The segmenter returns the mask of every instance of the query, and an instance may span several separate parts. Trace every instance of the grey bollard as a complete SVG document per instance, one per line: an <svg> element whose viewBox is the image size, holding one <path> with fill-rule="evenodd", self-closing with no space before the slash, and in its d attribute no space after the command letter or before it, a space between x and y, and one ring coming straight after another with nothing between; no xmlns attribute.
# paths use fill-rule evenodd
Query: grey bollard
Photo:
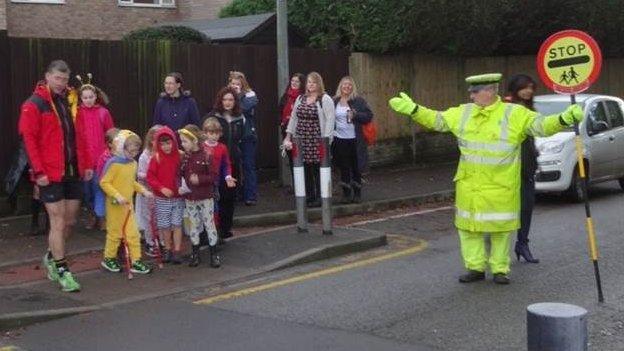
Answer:
<svg viewBox="0 0 624 351"><path fill-rule="evenodd" d="M569 304L559 303L537 303L527 306L527 337L528 351L588 351L587 312L584 308Z"/></svg>
<svg viewBox="0 0 624 351"><path fill-rule="evenodd" d="M320 166L319 170L320 174L320 183L322 206L322 217L323 229L322 233L325 235L332 235L332 211L331 202L332 198L331 175L331 163L329 138L325 137L318 142L322 143L322 152Z"/></svg>
<svg viewBox="0 0 624 351"><path fill-rule="evenodd" d="M308 232L308 226L306 206L306 200L305 179L303 161L300 145L300 139L295 136L293 144L293 165L294 185L296 202L297 222L297 229L299 233Z"/></svg>

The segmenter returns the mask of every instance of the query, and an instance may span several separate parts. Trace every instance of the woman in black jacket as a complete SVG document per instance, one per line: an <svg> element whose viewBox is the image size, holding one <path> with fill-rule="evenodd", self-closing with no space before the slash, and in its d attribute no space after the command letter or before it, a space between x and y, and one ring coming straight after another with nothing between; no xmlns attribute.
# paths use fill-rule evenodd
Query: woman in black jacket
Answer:
<svg viewBox="0 0 624 351"><path fill-rule="evenodd" d="M539 260L533 257L528 244L529 240L528 237L535 198L535 181L534 177L537 166L537 160L538 152L535 146L533 137L527 137L521 146L521 226L517 233L517 239L514 250L518 260L522 257L529 263L539 263ZM508 91L507 101L518 104L534 111L533 100L534 90L536 86L535 82L530 76L522 74L518 74L510 78L507 91Z"/></svg>
<svg viewBox="0 0 624 351"><path fill-rule="evenodd" d="M361 202L361 172L367 165L368 158L367 147L362 130L362 125L372 122L373 114L365 99L358 95L356 85L352 77L346 76L340 80L334 97L336 121L335 120L334 140L332 146L334 160L341 173L341 180L340 185L343 190L342 203Z"/></svg>

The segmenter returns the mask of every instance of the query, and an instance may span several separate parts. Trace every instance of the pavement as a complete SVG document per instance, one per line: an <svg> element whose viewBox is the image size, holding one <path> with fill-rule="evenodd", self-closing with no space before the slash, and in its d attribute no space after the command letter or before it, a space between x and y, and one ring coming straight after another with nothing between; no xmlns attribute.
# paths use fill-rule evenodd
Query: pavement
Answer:
<svg viewBox="0 0 624 351"><path fill-rule="evenodd" d="M384 231L369 231L335 225L332 236L322 235L319 224L311 224L309 233L297 233L294 223L296 219L292 191L272 183L264 183L259 185L259 200L256 206L239 205L236 209L234 235L221 249L223 263L220 269L209 268L207 252L203 254L203 264L196 268L190 268L185 265L167 265L162 269L156 268L152 274L128 280L125 275L105 272L99 267L105 232L84 229L84 215L67 245L70 266L84 288L78 293L62 293L56 285L45 279L40 260L47 247L46 236L30 236L29 231L29 217L24 216L0 219L0 331L46 320L92 311L105 309L135 301L149 300L197 288L218 289L229 284L252 279L256 276L296 265L358 252L385 245L387 241ZM337 205L333 207L334 218L356 214L366 218L367 214L405 206L449 200L453 197L453 177L455 162L430 165L404 166L371 170L365 177L361 204ZM313 222L320 217L320 209L308 209L308 218ZM333 198L340 198L335 186Z"/></svg>

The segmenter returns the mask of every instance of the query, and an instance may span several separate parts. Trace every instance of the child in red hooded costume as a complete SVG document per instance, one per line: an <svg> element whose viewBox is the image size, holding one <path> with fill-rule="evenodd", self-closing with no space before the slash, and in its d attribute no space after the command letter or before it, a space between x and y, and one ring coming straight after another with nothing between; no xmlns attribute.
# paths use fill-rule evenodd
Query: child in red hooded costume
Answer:
<svg viewBox="0 0 624 351"><path fill-rule="evenodd" d="M155 197L155 216L160 237L165 239L165 251L163 262L168 263L181 264L180 254L182 239L182 225L184 206L184 201L178 191L181 184L180 174L181 154L179 150L175 133L169 127L163 127L157 131L154 137L155 143L155 151L149 163L147 175L147 182Z"/></svg>

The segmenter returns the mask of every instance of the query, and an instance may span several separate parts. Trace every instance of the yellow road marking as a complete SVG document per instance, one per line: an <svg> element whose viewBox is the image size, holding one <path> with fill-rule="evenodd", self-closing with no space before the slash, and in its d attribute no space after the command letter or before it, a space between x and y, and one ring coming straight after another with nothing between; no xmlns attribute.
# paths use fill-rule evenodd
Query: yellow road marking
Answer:
<svg viewBox="0 0 624 351"><path fill-rule="evenodd" d="M407 249L375 257L313 272L294 277L281 280L253 287L243 289L219 295L198 300L193 303L198 304L211 304L226 300L240 297L283 286L329 275L356 268L374 264L384 261L414 254L423 250L428 246L427 242L420 239L418 244Z"/></svg>

